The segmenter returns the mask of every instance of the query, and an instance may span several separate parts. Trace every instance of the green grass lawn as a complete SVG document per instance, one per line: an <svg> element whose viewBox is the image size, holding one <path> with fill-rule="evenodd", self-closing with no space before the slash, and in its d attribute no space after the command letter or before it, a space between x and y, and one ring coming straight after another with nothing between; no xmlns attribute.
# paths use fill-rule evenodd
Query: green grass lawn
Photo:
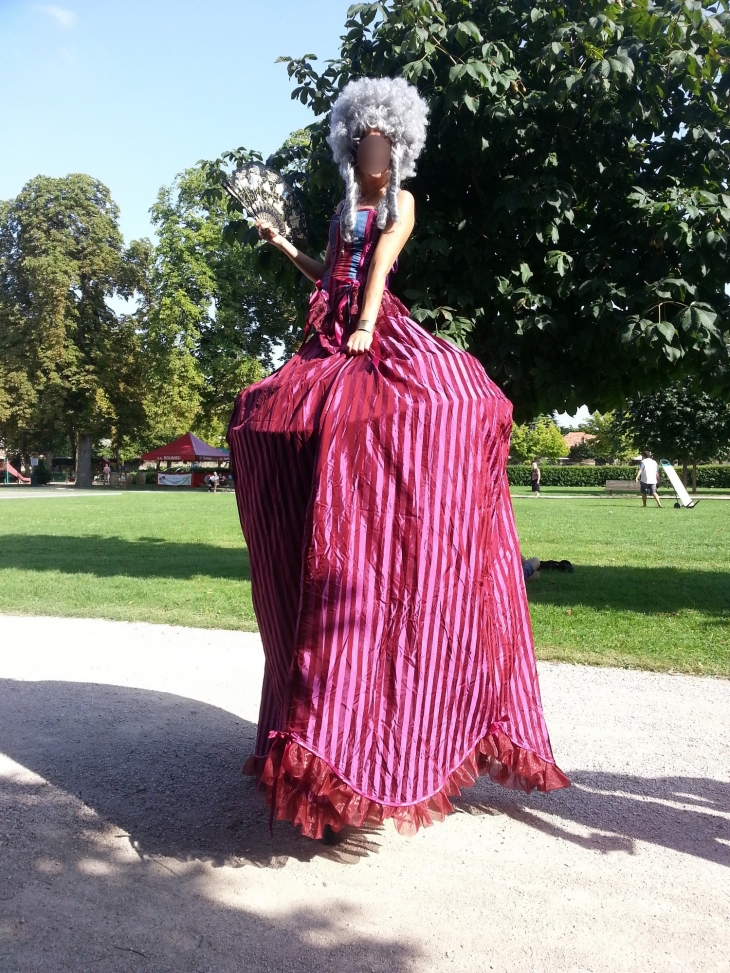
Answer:
<svg viewBox="0 0 730 973"><path fill-rule="evenodd" d="M556 560L567 558L576 566L573 575L544 572L539 580L527 583L539 658L598 664L730 676L730 502L708 501L691 510L676 509L670 504L643 508L639 499L622 497L589 501L516 499L515 511L523 554Z"/></svg>
<svg viewBox="0 0 730 973"><path fill-rule="evenodd" d="M575 565L574 575L548 573L527 585L539 658L730 676L730 503L709 500L693 510L642 508L637 498L577 500L516 499L515 508L523 553L547 559L569 558ZM108 494L101 491L99 496L0 500L0 612L97 617L207 627L256 630L251 600L248 562L232 494L132 492Z"/></svg>
<svg viewBox="0 0 730 973"><path fill-rule="evenodd" d="M99 496L0 500L0 612L106 618L255 631L257 627L251 599L248 559L232 493L131 491L123 493L99 490Z"/></svg>

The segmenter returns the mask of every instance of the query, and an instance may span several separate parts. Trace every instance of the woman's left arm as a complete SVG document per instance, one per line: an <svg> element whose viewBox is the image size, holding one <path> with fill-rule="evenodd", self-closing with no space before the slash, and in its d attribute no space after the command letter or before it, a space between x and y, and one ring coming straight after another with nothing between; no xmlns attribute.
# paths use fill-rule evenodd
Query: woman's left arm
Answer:
<svg viewBox="0 0 730 973"><path fill-rule="evenodd" d="M348 354L355 355L365 353L372 345L372 336L380 309L387 277L414 228L414 202L412 194L405 190L401 190L398 197L399 221L388 225L380 236L370 267L362 301L357 329L349 338L346 348Z"/></svg>

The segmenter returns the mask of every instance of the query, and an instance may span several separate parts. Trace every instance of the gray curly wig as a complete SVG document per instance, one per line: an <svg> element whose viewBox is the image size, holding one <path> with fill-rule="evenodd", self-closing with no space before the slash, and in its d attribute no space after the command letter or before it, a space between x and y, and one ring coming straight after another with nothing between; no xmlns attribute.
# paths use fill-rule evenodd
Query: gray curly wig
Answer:
<svg viewBox="0 0 730 973"><path fill-rule="evenodd" d="M363 136L368 129L376 129L391 142L392 148L389 183L386 195L379 205L377 224L383 230L389 219L398 222L399 215L397 202L401 181L416 174L415 163L425 144L428 113L427 103L418 93L415 87L401 78L362 78L348 83L341 92L332 109L328 141L345 184L345 195L340 219L341 232L344 239L351 242L360 196L360 189L355 173L357 150L353 140Z"/></svg>

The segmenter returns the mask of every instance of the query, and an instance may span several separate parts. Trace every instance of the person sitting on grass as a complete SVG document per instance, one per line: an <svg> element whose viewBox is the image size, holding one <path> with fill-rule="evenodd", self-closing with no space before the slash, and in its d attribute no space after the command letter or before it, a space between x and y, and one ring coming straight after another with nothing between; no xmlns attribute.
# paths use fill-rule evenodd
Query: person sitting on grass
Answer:
<svg viewBox="0 0 730 973"><path fill-rule="evenodd" d="M647 506L647 495L652 496L660 509L661 505L657 492L657 486L660 476L658 464L652 457L649 451L642 452L642 459L637 472L636 481L640 481L640 485L643 507Z"/></svg>
<svg viewBox="0 0 730 973"><path fill-rule="evenodd" d="M559 561L551 560L541 561L538 557L533 557L528 559L521 555L524 580L538 580L540 577L540 569L554 571L559 571L565 573L573 573L574 568L572 564L569 560L565 559Z"/></svg>

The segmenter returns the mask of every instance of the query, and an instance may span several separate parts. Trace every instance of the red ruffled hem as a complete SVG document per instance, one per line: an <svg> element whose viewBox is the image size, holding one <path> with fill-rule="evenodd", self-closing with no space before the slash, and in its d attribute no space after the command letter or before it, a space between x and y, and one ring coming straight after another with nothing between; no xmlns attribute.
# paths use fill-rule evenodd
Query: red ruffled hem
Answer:
<svg viewBox="0 0 730 973"><path fill-rule="evenodd" d="M301 828L304 836L321 839L325 825L337 831L347 826L379 825L391 817L398 832L403 835L413 835L420 829L442 820L455 809L448 798L460 795L462 788L472 786L478 777L488 774L494 782L511 789L519 789L529 793L535 788L544 792L570 786L570 781L555 765L516 745L500 730L494 730L481 740L469 756L449 777L440 791L425 800L406 806L383 805L360 794L338 776L326 761L286 735L277 735L267 758L251 757L243 770L258 777L273 818L290 821Z"/></svg>

